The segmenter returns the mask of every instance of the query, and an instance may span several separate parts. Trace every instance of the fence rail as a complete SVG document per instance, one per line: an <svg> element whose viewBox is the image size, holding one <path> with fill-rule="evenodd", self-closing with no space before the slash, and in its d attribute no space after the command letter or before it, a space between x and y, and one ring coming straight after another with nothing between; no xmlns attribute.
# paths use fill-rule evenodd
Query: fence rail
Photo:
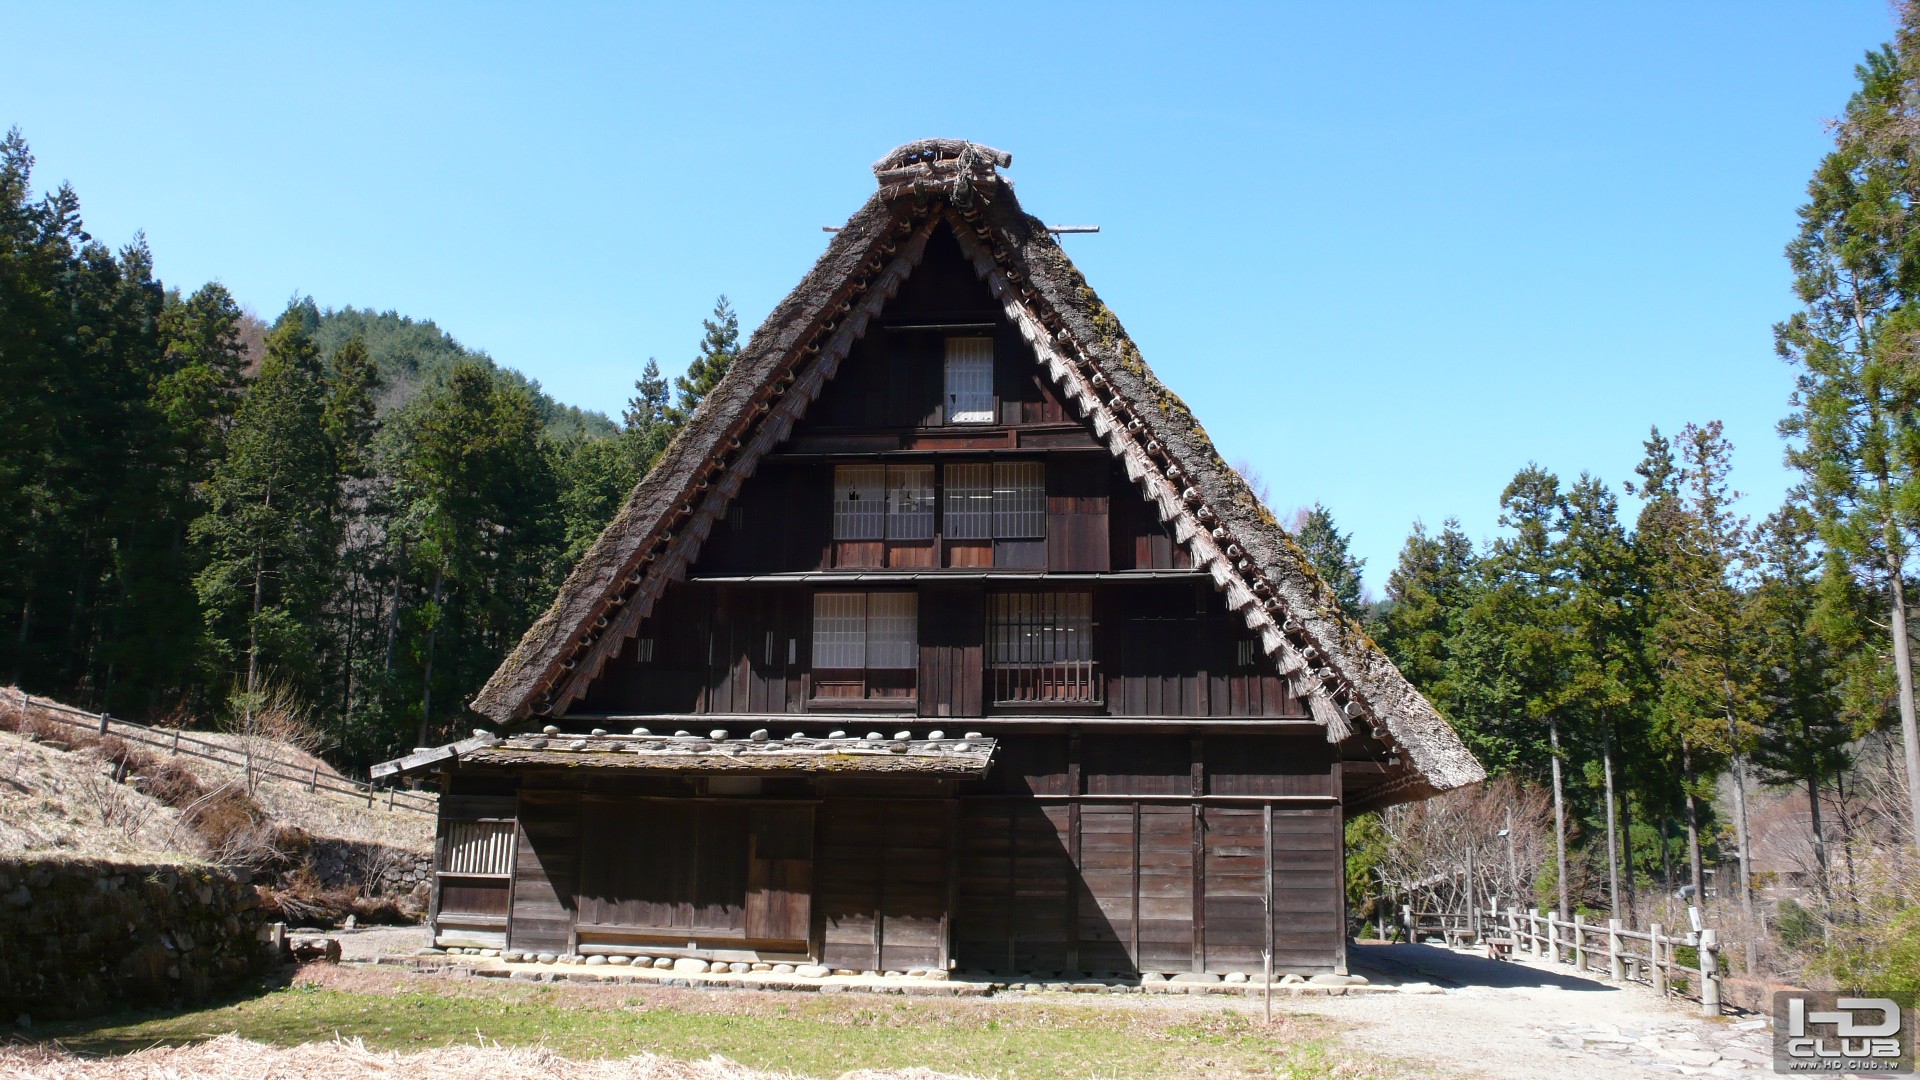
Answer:
<svg viewBox="0 0 1920 1080"><path fill-rule="evenodd" d="M1677 935L1655 922L1647 931L1627 930L1619 919L1591 923L1577 913L1572 920L1562 920L1556 912L1507 908L1504 912L1478 911L1469 913L1422 911L1402 906L1401 921L1412 941L1436 933L1450 945L1478 942L1493 950L1521 951L1546 962L1571 966L1582 974L1601 974L1608 980L1640 982L1663 994L1675 991L1697 999L1704 1014L1717 1016L1721 1011L1718 931L1705 928L1692 935ZM1679 959L1682 947L1696 950L1697 963L1686 963Z"/></svg>
<svg viewBox="0 0 1920 1080"><path fill-rule="evenodd" d="M24 713L36 709L53 721L101 736L112 735L127 741L252 772L254 775L304 787L310 792L324 791L363 799L368 807L375 806L377 791L372 783L321 775L319 764L298 772L250 757L245 751L188 734L178 729L163 729L112 718L106 713L92 713L46 699L36 700L23 692L19 702ZM437 806L435 799L389 786L383 798L387 809L434 814Z"/></svg>

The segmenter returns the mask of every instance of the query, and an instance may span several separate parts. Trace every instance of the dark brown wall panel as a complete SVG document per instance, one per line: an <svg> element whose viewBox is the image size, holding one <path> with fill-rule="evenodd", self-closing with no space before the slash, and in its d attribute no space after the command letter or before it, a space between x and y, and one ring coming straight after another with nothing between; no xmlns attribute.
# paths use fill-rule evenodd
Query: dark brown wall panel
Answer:
<svg viewBox="0 0 1920 1080"><path fill-rule="evenodd" d="M1055 571L1104 572L1110 570L1108 510L1108 471L1112 468L1106 455L1057 455L1049 462L1047 474L1048 569Z"/></svg>
<svg viewBox="0 0 1920 1080"><path fill-rule="evenodd" d="M934 800L889 801L829 800L820 809L819 885L815 897L820 913L823 964L857 970L902 970L938 967L944 957L945 914L948 902L948 803Z"/></svg>
<svg viewBox="0 0 1920 1080"><path fill-rule="evenodd" d="M518 802L518 849L516 853L511 922L507 941L510 949L564 953L571 948L580 837L578 797L570 792L522 792Z"/></svg>

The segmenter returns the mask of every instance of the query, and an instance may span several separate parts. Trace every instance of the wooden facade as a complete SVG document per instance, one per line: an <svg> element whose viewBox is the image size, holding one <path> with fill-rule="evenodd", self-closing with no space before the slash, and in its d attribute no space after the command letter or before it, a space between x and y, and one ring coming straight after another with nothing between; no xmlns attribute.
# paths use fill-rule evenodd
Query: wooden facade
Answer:
<svg viewBox="0 0 1920 1080"><path fill-rule="evenodd" d="M558 638L538 626L484 695L530 736L433 758L444 783L434 919L439 939L531 952L669 955L814 963L858 971L1257 972L1270 951L1277 971L1311 973L1344 967L1342 822L1351 808L1442 786L1401 761L1387 718L1366 714L1355 686L1275 655L1326 657L1300 629L1291 645L1236 606L1255 600L1216 564L1227 531L1215 525L1204 547L1142 491L1138 466L1063 388L1029 327L1015 322L952 221L934 216L917 228L914 263L867 319L809 403L730 484L692 539L656 528L652 551L679 554L655 586L643 561L622 579L645 592L644 608L586 607L565 593L554 611L591 610L571 646L589 665L549 664L546 684L528 683L523 655ZM709 456L725 461L788 375L715 392L705 409L738 408L746 417Z"/></svg>

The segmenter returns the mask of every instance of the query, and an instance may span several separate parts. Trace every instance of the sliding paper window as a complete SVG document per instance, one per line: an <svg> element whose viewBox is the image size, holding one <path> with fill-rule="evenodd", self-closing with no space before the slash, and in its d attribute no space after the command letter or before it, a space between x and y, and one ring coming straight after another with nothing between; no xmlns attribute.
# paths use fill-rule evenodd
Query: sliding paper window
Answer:
<svg viewBox="0 0 1920 1080"><path fill-rule="evenodd" d="M956 424L986 424L994 421L992 338L983 337L948 337L945 343L946 422Z"/></svg>
<svg viewBox="0 0 1920 1080"><path fill-rule="evenodd" d="M934 466L928 465L841 465L834 468L833 538L837 540L930 540L934 531Z"/></svg>
<svg viewBox="0 0 1920 1080"><path fill-rule="evenodd" d="M812 666L816 669L847 670L910 670L917 667L917 595L909 592L819 592L814 597Z"/></svg>
<svg viewBox="0 0 1920 1080"><path fill-rule="evenodd" d="M1044 537L1046 524L1045 465L1039 462L1000 462L947 465L944 488L944 535L950 539L1004 539Z"/></svg>

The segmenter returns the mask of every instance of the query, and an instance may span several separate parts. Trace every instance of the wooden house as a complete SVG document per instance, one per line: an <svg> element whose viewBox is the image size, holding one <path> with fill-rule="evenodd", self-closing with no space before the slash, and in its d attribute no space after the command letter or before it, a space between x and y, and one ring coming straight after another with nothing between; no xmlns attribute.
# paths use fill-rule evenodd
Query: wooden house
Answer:
<svg viewBox="0 0 1920 1080"><path fill-rule="evenodd" d="M1311 973L1344 968L1343 818L1479 780L1483 772L1443 719L1339 608L1292 542L1141 356L1042 223L1021 211L996 149L933 139L900 147L875 166L879 187L765 324L471 706L500 729L386 765L378 773L438 773L443 789L433 921L438 940L522 951L791 962L865 971L1258 972L1269 949L1277 971Z"/></svg>

